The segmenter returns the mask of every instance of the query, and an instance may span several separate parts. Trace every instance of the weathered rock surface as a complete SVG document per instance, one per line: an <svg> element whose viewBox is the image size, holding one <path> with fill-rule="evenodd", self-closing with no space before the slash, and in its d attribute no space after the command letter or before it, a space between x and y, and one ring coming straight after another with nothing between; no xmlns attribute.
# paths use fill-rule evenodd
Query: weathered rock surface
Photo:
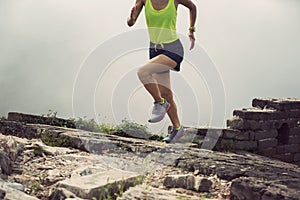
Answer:
<svg viewBox="0 0 300 200"><path fill-rule="evenodd" d="M210 198L229 199L229 187L231 199L300 199L300 169L297 165L289 164L247 152L240 151L232 152L215 152L197 148L197 144L184 143L165 145L159 142L115 136L102 133L94 133L67 128L36 124L27 124L23 122L5 121L0 121L0 130L4 135L0 135L0 142L5 145L0 154L1 173L6 182L15 182L23 184L25 192L41 199L58 198L65 199L72 198L83 199L115 197L125 192L120 199L131 199L135 197L140 198L145 195L151 199L159 198L174 199L189 197L193 199L205 198L208 194ZM238 141L250 138L251 134L235 130L221 131L222 137L233 138ZM164 184L167 177L180 177L178 174L188 174L182 183L171 180ZM141 174L145 176L144 183L151 192L147 192L142 186L137 186L127 190L131 186L139 184ZM7 191L0 188L0 195L7 195ZM258 134L253 136L263 141L268 138L262 138ZM283 153L287 148L290 152L295 147L285 146ZM275 132L270 132L269 135L276 137ZM297 152L293 158L299 159ZM270 143L259 142L264 146ZM195 179L190 185L187 180L191 180ZM197 180L204 180L202 184ZM172 170L166 172L166 168Z"/></svg>
<svg viewBox="0 0 300 200"><path fill-rule="evenodd" d="M179 174L177 175L169 175L165 178L164 182L164 186L168 188L182 188L190 190L194 190L195 188L195 178L194 176L190 174L184 175Z"/></svg>
<svg viewBox="0 0 300 200"><path fill-rule="evenodd" d="M45 124L54 126L58 126L72 128L76 128L75 122L72 120L68 120L56 117L56 115L46 116L40 116L28 114L13 112L9 112L8 115L8 120L10 121L23 122L33 124Z"/></svg>
<svg viewBox="0 0 300 200"><path fill-rule="evenodd" d="M142 186L141 185L131 188L122 195L122 197L118 197L117 200L131 200L135 199L152 200L175 200L182 199L199 200L199 197L195 196L187 195L186 194L174 193L174 192L163 189L156 188L149 186Z"/></svg>
<svg viewBox="0 0 300 200"><path fill-rule="evenodd" d="M299 194L299 190L296 188L287 187L281 183L274 181L266 181L262 179L258 179L253 177L243 177L233 181L231 187L231 198L234 199L258 199L267 200L271 199L280 200L286 199L287 200L295 200L300 198ZM290 180L286 180L286 182L290 182L290 185L294 184L298 184L298 182L292 179Z"/></svg>
<svg viewBox="0 0 300 200"><path fill-rule="evenodd" d="M289 164L253 154L245 152L230 153L212 152L201 152L190 149L190 153L183 156L176 161L176 166L192 171L199 170L201 174L217 174L218 177L224 180L232 181L233 186L231 191L231 195L233 199L253 199L251 195L254 195L258 200L264 196L267 196L276 200L279 192L284 199L300 199L300 168L295 165ZM239 192L239 187L243 187L245 191L253 191L257 192L259 190L258 194L254 193L249 194L246 198L242 197ZM250 181L248 180L255 180L263 184L256 185L256 182ZM273 192L277 190L278 190L278 194ZM283 190L279 188L286 188ZM260 189L253 189L258 188Z"/></svg>
<svg viewBox="0 0 300 200"><path fill-rule="evenodd" d="M38 198L34 197L28 195L23 192L20 191L7 186L0 183L0 199L9 200L38 200ZM2 195L2 199L1 197Z"/></svg>
<svg viewBox="0 0 300 200"><path fill-rule="evenodd" d="M69 191L64 188L56 188L54 192L53 191L49 197L49 200L56 200L61 199L63 200L68 199L79 200L83 200L83 199L78 197L73 193Z"/></svg>
<svg viewBox="0 0 300 200"><path fill-rule="evenodd" d="M64 188L81 198L88 199L96 198L99 199L103 199L114 196L122 191L126 191L130 187L141 184L142 180L142 176L136 173L118 170L112 169L108 170L103 170L102 172L85 176L76 176L69 179L64 180L58 183L58 187Z"/></svg>
<svg viewBox="0 0 300 200"><path fill-rule="evenodd" d="M197 191L202 192L209 192L212 187L213 183L212 181L206 178L201 178L199 181L199 187L195 189L197 189Z"/></svg>
<svg viewBox="0 0 300 200"><path fill-rule="evenodd" d="M3 137L1 134L0 136L0 166L1 172L5 175L9 175L11 174L13 170L12 168L12 164L16 159L18 155L22 150L24 145L22 144L21 139L15 139L10 136L11 137ZM16 141L18 140L19 142Z"/></svg>

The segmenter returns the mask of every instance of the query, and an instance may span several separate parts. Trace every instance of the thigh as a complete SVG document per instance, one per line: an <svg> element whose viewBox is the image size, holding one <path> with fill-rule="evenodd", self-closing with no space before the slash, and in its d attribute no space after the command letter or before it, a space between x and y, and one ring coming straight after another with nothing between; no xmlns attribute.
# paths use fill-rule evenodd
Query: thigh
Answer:
<svg viewBox="0 0 300 200"><path fill-rule="evenodd" d="M149 63L158 64L162 65L169 69L174 69L177 65L176 61L175 61L169 57L163 54L161 54L153 58L149 61Z"/></svg>
<svg viewBox="0 0 300 200"><path fill-rule="evenodd" d="M168 72L170 69L174 69L176 67L177 63L170 58L165 55L161 54L151 59L150 61L140 68L140 70L145 71L148 73L153 74L164 72Z"/></svg>

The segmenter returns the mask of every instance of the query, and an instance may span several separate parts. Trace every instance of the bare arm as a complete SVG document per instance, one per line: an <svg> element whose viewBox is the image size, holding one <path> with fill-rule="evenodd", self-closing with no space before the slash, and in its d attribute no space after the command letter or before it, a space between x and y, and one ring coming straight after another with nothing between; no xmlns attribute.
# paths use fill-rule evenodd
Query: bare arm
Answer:
<svg viewBox="0 0 300 200"><path fill-rule="evenodd" d="M143 1L144 0L136 0L136 2L134 6L132 7L130 15L127 20L128 27L129 25L130 27L134 25L142 9L144 4Z"/></svg>
<svg viewBox="0 0 300 200"><path fill-rule="evenodd" d="M177 0L178 4L181 4L186 7L190 10L190 27L194 27L195 25L197 14L197 8L195 4L190 0ZM190 49L193 49L195 40L194 34L195 30L191 29L189 31L189 37L191 41L191 45Z"/></svg>

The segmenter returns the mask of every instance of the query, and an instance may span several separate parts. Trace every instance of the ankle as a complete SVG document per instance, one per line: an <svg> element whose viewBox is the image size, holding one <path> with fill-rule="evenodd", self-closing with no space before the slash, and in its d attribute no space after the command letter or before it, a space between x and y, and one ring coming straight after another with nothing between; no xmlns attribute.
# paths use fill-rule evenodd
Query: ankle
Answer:
<svg viewBox="0 0 300 200"><path fill-rule="evenodd" d="M181 129L181 125L177 125L179 126L173 126L175 130L180 130Z"/></svg>
<svg viewBox="0 0 300 200"><path fill-rule="evenodd" d="M157 103L164 104L165 100L164 98L157 98L159 99L155 99L156 104Z"/></svg>

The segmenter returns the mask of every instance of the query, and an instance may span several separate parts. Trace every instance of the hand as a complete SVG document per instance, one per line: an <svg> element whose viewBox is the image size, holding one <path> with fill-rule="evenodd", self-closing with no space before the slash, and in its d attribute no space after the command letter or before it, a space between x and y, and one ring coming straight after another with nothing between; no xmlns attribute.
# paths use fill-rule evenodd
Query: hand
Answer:
<svg viewBox="0 0 300 200"><path fill-rule="evenodd" d="M135 22L135 15L134 17L136 10L137 12L137 5L136 5L131 9L130 18L129 16L129 21L133 22L131 23L134 24Z"/></svg>
<svg viewBox="0 0 300 200"><path fill-rule="evenodd" d="M190 50L192 50L193 49L195 45L195 41L194 32L192 31L190 31L189 36L191 43Z"/></svg>

